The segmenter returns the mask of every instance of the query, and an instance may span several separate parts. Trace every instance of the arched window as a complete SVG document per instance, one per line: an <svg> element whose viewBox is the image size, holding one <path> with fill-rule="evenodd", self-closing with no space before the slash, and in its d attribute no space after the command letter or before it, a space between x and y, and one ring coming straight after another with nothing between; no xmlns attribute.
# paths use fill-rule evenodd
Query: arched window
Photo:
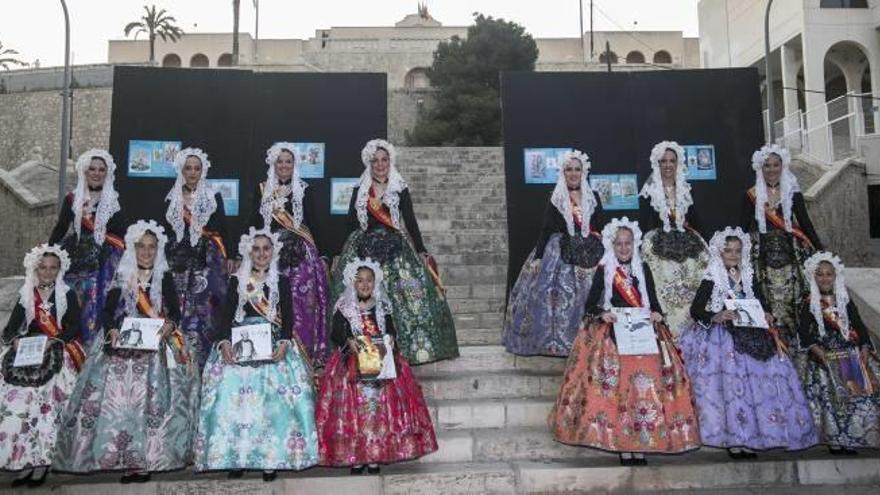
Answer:
<svg viewBox="0 0 880 495"><path fill-rule="evenodd" d="M653 62L659 64L672 64L672 58L669 52L664 50L660 50L655 53L653 58Z"/></svg>
<svg viewBox="0 0 880 495"><path fill-rule="evenodd" d="M203 54L199 53L192 56L190 60L190 67L200 67L204 68L209 67L209 60L207 56Z"/></svg>
<svg viewBox="0 0 880 495"><path fill-rule="evenodd" d="M229 53L224 53L218 58L217 62L217 66L220 67L228 67L232 66L232 55Z"/></svg>
<svg viewBox="0 0 880 495"><path fill-rule="evenodd" d="M173 53L169 53L163 57L162 62L162 67L181 67L182 64L181 59L178 55Z"/></svg>
<svg viewBox="0 0 880 495"><path fill-rule="evenodd" d="M599 57L599 63L607 63L609 59L611 64L618 64L618 58L616 54L612 51L611 52L607 52L608 56L606 58L606 52L601 53Z"/></svg>
<svg viewBox="0 0 880 495"><path fill-rule="evenodd" d="M645 63L645 56L641 52L637 51L632 51L626 55L626 63L631 64L641 64Z"/></svg>
<svg viewBox="0 0 880 495"><path fill-rule="evenodd" d="M430 87L430 80L427 73L427 69L418 67L407 72L404 83L406 89L422 89Z"/></svg>

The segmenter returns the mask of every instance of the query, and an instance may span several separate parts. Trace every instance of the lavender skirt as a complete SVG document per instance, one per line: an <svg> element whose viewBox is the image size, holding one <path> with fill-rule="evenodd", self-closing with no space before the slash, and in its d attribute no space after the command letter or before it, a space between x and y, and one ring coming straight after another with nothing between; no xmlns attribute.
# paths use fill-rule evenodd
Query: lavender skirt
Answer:
<svg viewBox="0 0 880 495"><path fill-rule="evenodd" d="M731 331L720 325L713 325L708 329L694 323L682 333L678 341L691 381L699 419L702 444L715 447L743 447L759 450L782 448L789 450L805 449L818 443L818 436L796 371L789 357L776 354L763 361L735 350Z"/></svg>

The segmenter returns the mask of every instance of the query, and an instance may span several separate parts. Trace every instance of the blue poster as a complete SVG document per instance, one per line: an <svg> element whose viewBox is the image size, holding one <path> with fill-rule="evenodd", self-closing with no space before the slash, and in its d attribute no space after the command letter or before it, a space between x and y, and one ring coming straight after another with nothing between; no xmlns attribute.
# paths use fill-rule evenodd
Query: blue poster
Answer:
<svg viewBox="0 0 880 495"><path fill-rule="evenodd" d="M320 178L324 178L325 152L325 143L293 143L295 147L294 153L295 155L295 164L299 171L300 177L304 179Z"/></svg>
<svg viewBox="0 0 880 495"><path fill-rule="evenodd" d="M555 184L557 180L562 164L558 163L562 154L571 151L571 148L524 148L524 175L526 184Z"/></svg>
<svg viewBox="0 0 880 495"><path fill-rule="evenodd" d="M239 179L208 179L208 182L216 192L220 193L223 200L225 213L226 216L239 216L239 210L240 201L239 190Z"/></svg>
<svg viewBox="0 0 880 495"><path fill-rule="evenodd" d="M182 145L181 141L165 141L129 140L128 177L164 177L175 178L174 158L180 150Z"/></svg>
<svg viewBox="0 0 880 495"><path fill-rule="evenodd" d="M635 210L639 208L638 197L638 183L636 174L591 174L589 178L591 186L599 195L603 210Z"/></svg>
<svg viewBox="0 0 880 495"><path fill-rule="evenodd" d="M335 178L331 178L330 211L330 215L347 215L353 189L357 186L360 180L359 178Z"/></svg>
<svg viewBox="0 0 880 495"><path fill-rule="evenodd" d="M685 153L685 162L687 166L686 178L689 180L716 180L716 171L715 150L714 145L684 145Z"/></svg>

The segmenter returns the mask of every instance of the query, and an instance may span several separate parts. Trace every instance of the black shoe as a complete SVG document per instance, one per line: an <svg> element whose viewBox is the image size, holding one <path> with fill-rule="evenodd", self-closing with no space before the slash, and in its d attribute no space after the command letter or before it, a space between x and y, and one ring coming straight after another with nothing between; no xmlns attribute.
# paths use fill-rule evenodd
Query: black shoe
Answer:
<svg viewBox="0 0 880 495"><path fill-rule="evenodd" d="M361 465L359 466L352 466L350 469L350 474L353 475L362 475L364 472L366 467L365 465Z"/></svg>
<svg viewBox="0 0 880 495"><path fill-rule="evenodd" d="M11 483L11 487L14 488L20 487L28 484L32 477L33 477L34 471L32 468L26 475L15 479Z"/></svg>
<svg viewBox="0 0 880 495"><path fill-rule="evenodd" d="M29 488L36 488L41 486L45 483L49 470L48 468L43 468L42 474L38 478L33 476L33 472L27 483Z"/></svg>
<svg viewBox="0 0 880 495"><path fill-rule="evenodd" d="M632 458L633 464L631 465L636 466L645 466L649 463L647 463L647 459L643 457L639 458Z"/></svg>
<svg viewBox="0 0 880 495"><path fill-rule="evenodd" d="M264 482L271 482L275 480L277 476L276 472L274 471L268 472L264 471L262 474L262 478Z"/></svg>
<svg viewBox="0 0 880 495"><path fill-rule="evenodd" d="M124 484L139 483L145 483L150 481L151 477L150 473L133 473L125 475L120 479L120 483Z"/></svg>
<svg viewBox="0 0 880 495"><path fill-rule="evenodd" d="M367 473L372 475L379 474L380 472L380 466L376 465L377 466L368 466L367 469Z"/></svg>
<svg viewBox="0 0 880 495"><path fill-rule="evenodd" d="M228 479L240 479L242 478L244 474L244 470L232 470L228 472Z"/></svg>
<svg viewBox="0 0 880 495"><path fill-rule="evenodd" d="M751 460L757 459L759 455L755 452L751 451L743 451L742 454L742 459Z"/></svg>
<svg viewBox="0 0 880 495"><path fill-rule="evenodd" d="M858 455L858 451L848 448L844 448L843 450L845 455L848 456L856 456Z"/></svg>
<svg viewBox="0 0 880 495"><path fill-rule="evenodd" d="M735 451L731 449L727 449L728 454L731 459L738 460L742 460L746 458L745 456L745 452L744 452L740 450Z"/></svg>
<svg viewBox="0 0 880 495"><path fill-rule="evenodd" d="M829 454L836 456L839 456L846 455L846 449L842 447L829 447Z"/></svg>
<svg viewBox="0 0 880 495"><path fill-rule="evenodd" d="M634 466L635 464L634 463L635 459L631 457L625 457L621 454L619 457L621 465L627 467Z"/></svg>

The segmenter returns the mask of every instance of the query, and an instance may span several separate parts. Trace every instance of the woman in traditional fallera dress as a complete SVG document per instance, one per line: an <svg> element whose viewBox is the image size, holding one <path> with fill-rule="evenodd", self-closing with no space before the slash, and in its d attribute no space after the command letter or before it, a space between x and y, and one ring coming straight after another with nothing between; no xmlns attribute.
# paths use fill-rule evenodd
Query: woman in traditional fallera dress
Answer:
<svg viewBox="0 0 880 495"><path fill-rule="evenodd" d="M223 200L220 192L215 192L207 180L208 171L211 165L206 154L198 148L185 148L175 156L176 180L166 199L169 203L166 213L166 220L169 227L169 240L166 250L179 300L181 317L180 327L198 357L198 365L203 366L211 347L213 337L221 312L221 305L225 298L227 276L234 264L234 246L227 234Z"/></svg>
<svg viewBox="0 0 880 495"><path fill-rule="evenodd" d="M251 226L262 228L269 226L272 232L279 232L282 245L278 267L289 279L293 302L293 331L299 338L315 364L323 364L325 351L328 320L326 312L329 304L328 270L315 241L315 223L311 217L311 206L306 182L301 179L295 160L295 144L281 141L267 150L266 162L268 166L267 180L259 185L250 221Z"/></svg>
<svg viewBox="0 0 880 495"><path fill-rule="evenodd" d="M805 275L809 281L809 293L801 305L799 331L801 345L808 350L810 357L801 370L803 385L821 441L829 446L831 453L854 455L857 448L880 448L880 363L869 333L846 289L842 263L838 257L826 252L817 252L805 262Z"/></svg>
<svg viewBox="0 0 880 495"><path fill-rule="evenodd" d="M691 195L691 187L685 176L687 169L684 150L677 142L663 141L653 147L650 158L652 173L640 193L656 214L642 216L641 224L647 230L642 246L642 256L654 275L658 298L666 312L665 321L675 338L690 321L688 308L699 286L708 261L707 247L702 235Z"/></svg>
<svg viewBox="0 0 880 495"><path fill-rule="evenodd" d="M699 448L699 430L693 407L689 380L668 329L662 322L662 311L656 296L650 268L640 260L641 232L637 224L624 217L610 221L603 230L604 256L594 275L585 311L590 319L589 327L580 330L569 358L559 395L549 417L549 425L554 438L561 443L587 446L620 453L622 465L642 465L646 463L643 453L678 453ZM640 308L649 313L658 344L657 354L624 355L619 352L613 326L617 318L612 308Z"/></svg>
<svg viewBox="0 0 880 495"><path fill-rule="evenodd" d="M80 473L115 470L126 471L122 483L149 481L151 472L184 468L191 459L191 439L195 426L194 415L198 406L199 376L193 353L177 326L181 318L173 279L163 252L167 241L163 227L152 221L141 220L129 227L125 236L126 247L108 297L103 318L105 329L103 338L93 340L87 359L63 415L53 466L56 470ZM120 330L126 317L163 319L158 350L120 349Z"/></svg>
<svg viewBox="0 0 880 495"><path fill-rule="evenodd" d="M19 299L3 332L0 350L0 470L22 471L13 482L13 487L25 485L38 486L44 482L54 451L59 424L59 417L73 389L77 374L84 358L84 352L79 343L80 310L76 294L64 281L65 273L71 264L68 254L58 246L44 244L30 250L24 259L25 281L19 292ZM20 367L14 365L21 337L45 336L48 340L41 365Z"/></svg>
<svg viewBox="0 0 880 495"><path fill-rule="evenodd" d="M765 296L768 308L774 316L776 325L783 331L782 338L796 345L797 331L797 308L807 290L808 283L803 274L803 264L817 249L821 250L822 246L811 221L797 179L790 169L790 155L787 149L771 143L763 147L752 155L752 167L756 173L755 185L746 192L743 199L741 227L752 235L752 257L757 285Z"/></svg>
<svg viewBox="0 0 880 495"><path fill-rule="evenodd" d="M238 248L244 259L235 275L230 279L222 327L204 370L199 428L195 443L197 470L230 470L229 478L240 478L245 470L263 470L263 479L268 482L275 479L277 470L302 470L318 463L317 435L315 425L315 393L313 389L312 370L308 356L295 334L291 333L294 310L289 279L281 271L278 262L283 249L279 233L251 227L248 234L242 236ZM232 343L233 327L271 324L272 355L269 360L237 362Z"/></svg>
<svg viewBox="0 0 880 495"><path fill-rule="evenodd" d="M94 334L100 330L100 318L108 291L124 248L125 221L121 212L117 193L114 188L116 164L110 154L101 149L91 149L81 155L76 163L77 182L75 190L65 197L57 222L49 238L49 244L59 244L70 254L71 266L66 275L66 283L72 288L80 303L82 321L80 327L82 342L87 345Z"/></svg>
<svg viewBox="0 0 880 495"><path fill-rule="evenodd" d="M422 364L437 360L457 357L459 353L453 319L436 266L424 246L407 184L397 170L395 148L387 141L376 139L366 143L361 156L365 170L353 191L349 209L349 223L352 231L332 271L331 300L337 300L344 288L342 273L345 266L356 258L370 258L380 263L383 271L387 293L392 305L392 313L400 352L413 364Z"/></svg>
<svg viewBox="0 0 880 495"><path fill-rule="evenodd" d="M791 450L803 449L817 444L817 437L798 376L784 345L772 325L773 316L765 311L771 329L733 326L737 318L735 311L725 309L725 299L756 299L764 306L764 297L759 287L753 283L753 272L750 260L751 242L749 236L739 228L729 227L714 234L710 243L710 263L690 309L694 322L683 332L678 341L691 381L698 411L702 444L727 449L733 459L751 459L758 455L753 451L780 448Z"/></svg>
<svg viewBox="0 0 880 495"><path fill-rule="evenodd" d="M331 356L321 381L316 417L319 433L321 464L331 466L352 466L352 474L361 474L366 466L371 475L379 472L379 465L415 459L438 449L430 415L421 391L406 360L394 345L395 328L389 301L384 291L382 270L378 263L371 260L355 259L343 269L345 289L334 308L332 340L338 347ZM396 370L396 378L367 380L359 375L357 339L382 337L388 353L382 359L393 360Z"/></svg>
<svg viewBox="0 0 880 495"><path fill-rule="evenodd" d="M576 150L563 154L560 161L563 165L546 211L542 231L534 249L525 262L510 295L502 336L502 340L508 352L523 355L535 355L568 356L580 325L586 300L595 269L604 252L600 235L592 229L591 221L602 211L599 199L588 183L589 158L582 152Z"/></svg>

